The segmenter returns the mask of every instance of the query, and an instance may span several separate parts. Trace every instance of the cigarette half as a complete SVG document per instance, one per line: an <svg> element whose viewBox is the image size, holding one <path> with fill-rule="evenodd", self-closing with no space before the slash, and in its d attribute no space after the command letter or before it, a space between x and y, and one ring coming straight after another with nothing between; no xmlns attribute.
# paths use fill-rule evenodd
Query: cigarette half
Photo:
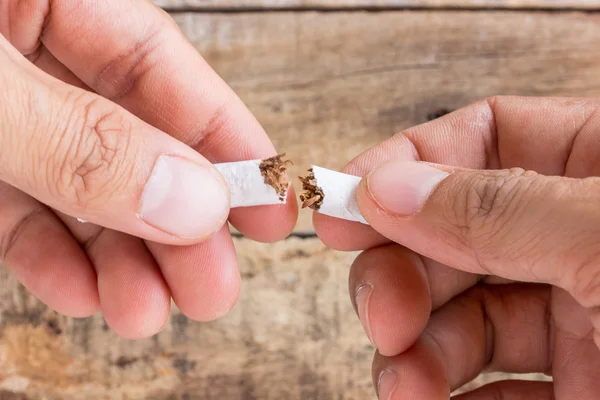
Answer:
<svg viewBox="0 0 600 400"><path fill-rule="evenodd" d="M302 202L302 208L310 208L322 214L337 218L368 224L360 212L356 200L356 194L361 178L316 166L312 166L309 170L309 174L305 177L299 177L302 184L302 190L300 194L300 199Z"/></svg>
<svg viewBox="0 0 600 400"><path fill-rule="evenodd" d="M285 153L272 157L273 158L214 164L215 168L222 174L230 189L230 208L247 207L265 205L286 204L290 183L286 176L286 170L291 161L284 159Z"/></svg>

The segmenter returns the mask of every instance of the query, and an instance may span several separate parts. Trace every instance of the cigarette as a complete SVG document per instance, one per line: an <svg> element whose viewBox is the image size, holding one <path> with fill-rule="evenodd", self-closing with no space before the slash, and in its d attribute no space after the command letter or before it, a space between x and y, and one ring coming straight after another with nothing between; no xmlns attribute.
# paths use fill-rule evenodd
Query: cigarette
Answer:
<svg viewBox="0 0 600 400"><path fill-rule="evenodd" d="M285 173L288 165L292 161L284 160L285 154L281 154L271 158L214 164L214 167L220 172L230 188L230 208L248 207L265 205L286 204L287 200L287 196L290 185Z"/></svg>
<svg viewBox="0 0 600 400"><path fill-rule="evenodd" d="M360 212L356 200L356 194L361 178L316 166L312 166L309 170L309 176L299 178L302 183L302 191L299 198L302 202L302 208L310 208L315 211L325 215L346 220L368 224Z"/></svg>

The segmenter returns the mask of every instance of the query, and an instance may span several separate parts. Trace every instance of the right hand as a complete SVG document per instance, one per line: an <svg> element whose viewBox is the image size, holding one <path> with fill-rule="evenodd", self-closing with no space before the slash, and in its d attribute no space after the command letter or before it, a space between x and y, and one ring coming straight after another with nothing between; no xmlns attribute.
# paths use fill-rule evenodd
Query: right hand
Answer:
<svg viewBox="0 0 600 400"><path fill-rule="evenodd" d="M240 278L233 244L226 222L228 218L245 235L258 241L276 241L288 235L296 222L297 208L293 191L286 206L249 208L229 211L228 188L211 163L268 157L277 153L264 131L237 96L204 61L166 13L145 0L68 1L0 0L0 259L33 294L62 314L85 318L101 308L108 325L125 338L143 338L155 334L166 324L172 297L180 310L191 319L207 321L223 316L234 304L239 294ZM80 224L75 218L87 220L89 224Z"/></svg>
<svg viewBox="0 0 600 400"><path fill-rule="evenodd" d="M489 399L590 400L600 398L600 205L600 104L599 100L498 97L476 103L434 121L404 131L353 160L344 171L365 176L357 192L358 205L369 226L354 224L315 214L317 234L331 247L347 250L367 249L355 261L350 273L350 294L367 334L378 350L373 365L373 377L381 399L392 400L423 399L448 399L451 392L478 376L481 372L546 373L553 377L553 382L500 381L456 398L462 400Z"/></svg>

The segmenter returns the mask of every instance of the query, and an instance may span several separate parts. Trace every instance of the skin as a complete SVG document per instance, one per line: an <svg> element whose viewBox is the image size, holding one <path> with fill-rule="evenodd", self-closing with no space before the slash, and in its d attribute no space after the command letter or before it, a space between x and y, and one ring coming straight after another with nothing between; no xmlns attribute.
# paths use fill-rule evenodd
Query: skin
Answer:
<svg viewBox="0 0 600 400"><path fill-rule="evenodd" d="M596 201L600 195L600 167L597 156L600 146L600 102L592 99L577 99L498 97L478 102L434 121L403 131L353 160L343 171L364 177L356 197L369 226L346 222L316 214L314 220L319 237L328 245L339 250L364 250L352 266L349 282L350 294L366 331L377 349L373 364L373 382L381 399L449 399L450 393L486 370L517 373L540 372L553 376L553 383L507 381L491 384L479 390L455 398L462 400L487 399L595 399L600 395L597 372L600 368L599 336L600 264L597 247L600 217ZM414 212L397 213L382 204L393 204L374 189L377 170L387 174L387 187L405 203L411 201L408 182L415 164L450 174L436 184ZM383 370L399 378L394 382L381 380ZM369 297L356 289L371 287Z"/></svg>
<svg viewBox="0 0 600 400"><path fill-rule="evenodd" d="M236 256L226 219L247 236L258 241L270 242L282 239L291 232L298 216L294 193L290 193L288 205L229 210L225 196L205 226L191 237L173 235L138 219L139 206L144 187L161 153L199 165L210 175L211 163L271 157L277 153L265 132L236 95L205 62L166 13L145 0L86 2L20 0L0 0L0 148L0 259L31 292L60 313L82 318L101 310L110 327L123 337L137 339L154 335L166 324L172 299L187 317L206 322L223 316L233 307L239 294L240 280ZM224 183L213 178L223 195L229 195ZM81 224L74 217L81 217L91 223Z"/></svg>

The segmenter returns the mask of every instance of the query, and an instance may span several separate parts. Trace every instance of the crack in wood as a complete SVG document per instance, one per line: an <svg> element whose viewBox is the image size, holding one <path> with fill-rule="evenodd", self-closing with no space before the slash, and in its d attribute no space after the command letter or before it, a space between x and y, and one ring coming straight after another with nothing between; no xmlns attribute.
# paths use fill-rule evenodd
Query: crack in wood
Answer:
<svg viewBox="0 0 600 400"><path fill-rule="evenodd" d="M309 239L318 238L317 234L314 232L293 232L283 240L296 239L300 239L304 240ZM231 234L233 238L240 239L249 239L242 234L237 232L236 232L232 232Z"/></svg>

